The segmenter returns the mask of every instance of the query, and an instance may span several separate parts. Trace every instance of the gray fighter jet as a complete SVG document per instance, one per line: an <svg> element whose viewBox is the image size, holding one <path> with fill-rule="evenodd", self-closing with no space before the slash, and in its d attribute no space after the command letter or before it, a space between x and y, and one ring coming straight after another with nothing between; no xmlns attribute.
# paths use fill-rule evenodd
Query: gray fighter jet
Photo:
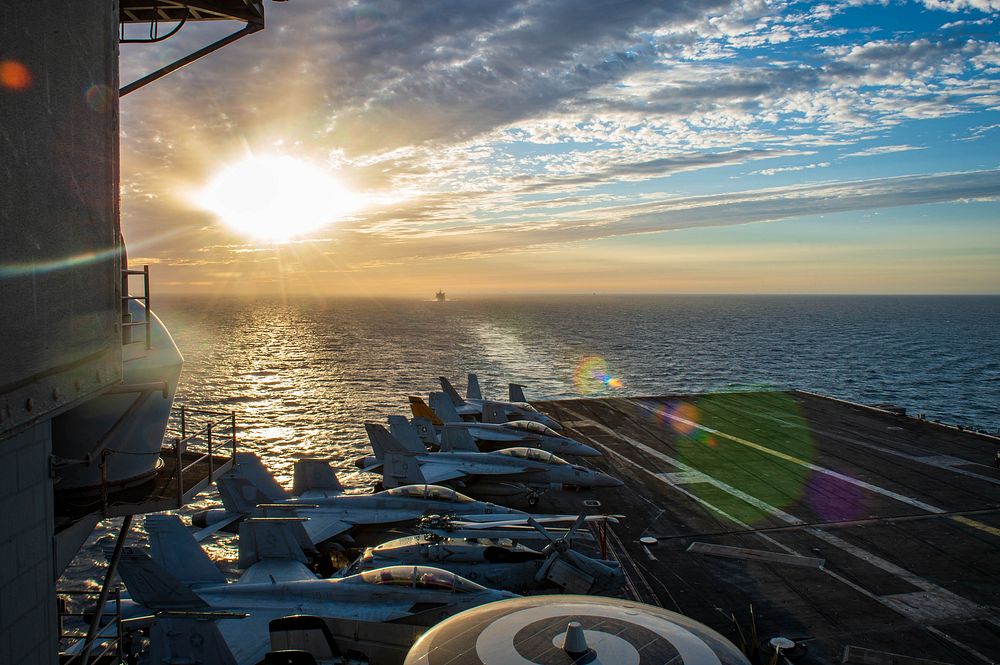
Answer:
<svg viewBox="0 0 1000 665"><path fill-rule="evenodd" d="M270 474L254 453L237 453L234 467L216 481L224 506L223 510L207 510L192 516L192 524L203 528L198 535L199 540L222 528L232 529L240 519L254 514L261 505L274 514L304 518L303 527L312 550L323 552L333 539L352 546L375 544L407 532L397 530L407 527L415 534L418 521L425 515L460 515L481 520L500 519L525 513L497 504L475 500L451 488L424 483L398 486L372 494L346 494L327 460L303 459L295 462L292 493L288 493Z"/></svg>
<svg viewBox="0 0 1000 665"><path fill-rule="evenodd" d="M395 566L365 572L340 579L318 579L308 568L291 526L296 520L250 519L241 523L240 564L246 569L237 582L229 584L175 516L154 516L154 559L141 549L126 547L117 567L134 603L153 614L145 625L163 638L151 646L150 663L208 662L254 665L262 661L270 647L269 622L292 614L371 622L398 622L429 626L450 615L492 601L515 596L511 592L491 590L444 570L423 566ZM172 640L159 623L196 617L204 624L195 639ZM141 620L132 620L133 628L144 624ZM187 620L187 630L198 630Z"/></svg>
<svg viewBox="0 0 1000 665"><path fill-rule="evenodd" d="M443 452L429 453L419 441L400 441L380 425L367 422L365 426L375 454L357 460L356 465L364 471L382 473L384 486L390 488L405 484L450 482L459 483L466 489L489 495L509 493L512 485L528 491L530 504L537 503L537 490L570 487L586 488L622 486L621 481L601 472L581 466L571 464L545 451L529 448L511 448L493 452Z"/></svg>
<svg viewBox="0 0 1000 665"><path fill-rule="evenodd" d="M409 397L413 419L412 424L421 440L426 446L446 451L489 452L512 446L536 448L559 455L592 457L602 455L597 449L562 435L538 421L524 420L508 421L500 406L496 402L484 401L482 422L471 422L463 421L446 395L442 393L432 393L433 408L424 403L419 397ZM400 416L389 417L391 433L398 438L403 438L396 428L403 429L410 423Z"/></svg>
<svg viewBox="0 0 1000 665"><path fill-rule="evenodd" d="M469 374L468 398L462 398L446 377L439 377L442 388L460 416L468 416L477 421L483 419L484 400L475 374ZM496 401L492 402L499 407L507 420L529 420L539 422L555 430L563 430L562 425L552 417L540 412L525 401L513 402ZM518 386L517 390L521 391L521 386L512 383Z"/></svg>
<svg viewBox="0 0 1000 665"><path fill-rule="evenodd" d="M366 570L395 565L433 565L494 588L502 588L520 593L557 590L565 593L614 594L620 592L624 583L624 573L617 562L591 558L571 549L571 542L585 518L581 515L571 528L557 538L534 519L529 518L529 522L548 543L540 552L505 539L445 537L432 533L396 539L368 549L354 562L343 571L344 575L356 574Z"/></svg>

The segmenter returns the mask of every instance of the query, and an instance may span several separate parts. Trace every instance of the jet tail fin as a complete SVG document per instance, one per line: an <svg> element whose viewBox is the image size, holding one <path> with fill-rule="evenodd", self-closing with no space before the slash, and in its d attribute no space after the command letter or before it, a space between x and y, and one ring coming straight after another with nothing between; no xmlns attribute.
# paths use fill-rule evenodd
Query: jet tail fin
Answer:
<svg viewBox="0 0 1000 665"><path fill-rule="evenodd" d="M252 453L236 453L234 466L217 480L217 486L226 510L235 514L251 514L257 504L279 501L288 498L288 495L264 466L258 456Z"/></svg>
<svg viewBox="0 0 1000 665"><path fill-rule="evenodd" d="M446 425L442 430L441 445L441 452L479 452L479 449L469 431L467 427Z"/></svg>
<svg viewBox="0 0 1000 665"><path fill-rule="evenodd" d="M328 460L322 459L304 458L296 461L294 465L293 478L293 495L300 496L304 493L311 490L320 490L332 495L342 494L343 487Z"/></svg>
<svg viewBox="0 0 1000 665"><path fill-rule="evenodd" d="M239 665L222 632L223 620L248 621L235 616L225 617L221 620L207 620L211 614L200 617L177 616L166 614L157 618L150 627L149 648L149 662L158 663L212 663L218 665Z"/></svg>
<svg viewBox="0 0 1000 665"><path fill-rule="evenodd" d="M198 544L193 535L183 524L179 516L158 514L146 516L144 524L148 534L153 562L176 574L178 581L188 586L220 584L224 584L226 580L223 574Z"/></svg>
<svg viewBox="0 0 1000 665"><path fill-rule="evenodd" d="M301 540L304 536L309 541L300 517L267 517L265 518L253 518L243 521L240 525L238 567L245 569L264 559L273 559L292 560L306 563ZM313 549L310 542L307 549Z"/></svg>
<svg viewBox="0 0 1000 665"><path fill-rule="evenodd" d="M512 402L527 402L523 391L524 385L515 383L509 383L509 400Z"/></svg>
<svg viewBox="0 0 1000 665"><path fill-rule="evenodd" d="M431 409L439 416L443 423L458 422L463 422L454 405L446 394L439 392L432 392L429 396Z"/></svg>
<svg viewBox="0 0 1000 665"><path fill-rule="evenodd" d="M391 488L403 485L416 484L428 484L421 470L419 462L412 455L402 455L395 453L387 453L385 457L382 470L384 487Z"/></svg>
<svg viewBox="0 0 1000 665"><path fill-rule="evenodd" d="M164 568L152 560L146 552L138 548L124 547L117 569L133 600L151 609L195 609L208 607L207 603Z"/></svg>
<svg viewBox="0 0 1000 665"><path fill-rule="evenodd" d="M440 376L439 380L443 390L448 396L454 406L463 406L465 402L446 377Z"/></svg>
<svg viewBox="0 0 1000 665"><path fill-rule="evenodd" d="M467 398L479 400L483 399L477 375L474 373L469 373L467 381Z"/></svg>
<svg viewBox="0 0 1000 665"><path fill-rule="evenodd" d="M482 423L501 424L508 422L507 414L503 405L497 402L484 401L482 409Z"/></svg>
<svg viewBox="0 0 1000 665"><path fill-rule="evenodd" d="M412 424L416 430L419 437L425 446L433 448L439 447L439 442L435 425L430 419L423 417L413 417Z"/></svg>
<svg viewBox="0 0 1000 665"><path fill-rule="evenodd" d="M415 453L420 454L427 452L426 447L420 438L415 428L404 416L389 416L388 421L390 425L390 433L394 437L407 449Z"/></svg>
<svg viewBox="0 0 1000 665"><path fill-rule="evenodd" d="M418 451L411 450L402 442L395 437L382 425L373 423L365 423L365 428L374 452L376 458L384 462L386 455L391 454L406 457L412 457L418 454ZM422 445L419 453L426 452Z"/></svg>
<svg viewBox="0 0 1000 665"><path fill-rule="evenodd" d="M421 398L414 396L410 396L409 399L412 414L415 418L426 418L430 420L433 425L443 425L444 423L435 411L430 408Z"/></svg>

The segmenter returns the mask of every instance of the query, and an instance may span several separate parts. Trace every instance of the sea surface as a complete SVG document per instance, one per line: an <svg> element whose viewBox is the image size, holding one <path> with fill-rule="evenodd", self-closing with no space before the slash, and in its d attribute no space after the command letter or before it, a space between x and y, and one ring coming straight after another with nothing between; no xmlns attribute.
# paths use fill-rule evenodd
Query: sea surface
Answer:
<svg viewBox="0 0 1000 665"><path fill-rule="evenodd" d="M356 471L352 460L368 451L363 421L384 422L388 414L410 414L406 397L440 390L437 376L447 376L464 395L467 372L477 372L485 396L506 398L508 382L523 383L528 400L592 396L630 396L772 388L801 388L863 403L894 403L932 419L992 431L1000 429L1000 296L582 296L455 300L444 302L392 299L281 299L257 300L159 297L153 306L186 358L176 401L195 408L236 411L241 449L257 451L286 484L293 461L303 455L330 457L346 485L361 489L373 481ZM93 540L67 575L78 580L94 578L99 551ZM206 492L195 508L212 504L216 497Z"/></svg>

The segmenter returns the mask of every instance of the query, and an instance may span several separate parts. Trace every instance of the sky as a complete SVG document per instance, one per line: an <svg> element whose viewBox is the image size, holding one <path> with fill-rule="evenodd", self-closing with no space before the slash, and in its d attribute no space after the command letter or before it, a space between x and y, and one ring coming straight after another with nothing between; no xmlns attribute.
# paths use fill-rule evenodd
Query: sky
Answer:
<svg viewBox="0 0 1000 665"><path fill-rule="evenodd" d="M440 287L453 296L542 293L1000 293L1000 0L838 1L815 2L694 0L607 2L573 0L326 2L266 3L267 28L121 99L123 227L131 264L150 263L154 292L429 297ZM156 45L122 45L122 85L237 28L237 23L186 24L174 38ZM295 233L303 219L315 228Z"/></svg>

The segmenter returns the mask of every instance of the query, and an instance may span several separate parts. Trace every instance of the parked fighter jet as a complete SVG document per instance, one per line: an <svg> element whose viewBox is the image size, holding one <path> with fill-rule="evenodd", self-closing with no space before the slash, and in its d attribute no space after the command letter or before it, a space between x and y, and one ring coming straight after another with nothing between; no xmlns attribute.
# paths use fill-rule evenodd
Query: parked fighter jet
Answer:
<svg viewBox="0 0 1000 665"><path fill-rule="evenodd" d="M399 622L430 626L442 618L481 604L515 596L511 592L491 590L442 569L423 566L397 566L373 570L339 579L318 579L307 567L291 526L296 520L250 519L241 524L240 564L247 569L236 583L228 583L175 516L155 516L159 521L160 554L155 561L141 549L125 548L117 567L134 603L156 613L151 623L196 617L203 623L198 639L163 640L153 646L152 663L213 662L254 665L262 661L270 646L268 626L273 619L290 615L307 615L374 622ZM197 626L187 623L186 629L195 630ZM164 638L170 631L159 631Z"/></svg>
<svg viewBox="0 0 1000 665"><path fill-rule="evenodd" d="M484 400L479 389L478 380L475 374L469 374L469 397L463 399L446 377L439 377L442 388L451 401L460 416L470 416L475 419L482 419ZM494 403L501 408L507 420L530 420L539 422L555 430L563 430L562 425L552 417L538 411L528 403L524 401L516 402L502 402L498 401Z"/></svg>
<svg viewBox="0 0 1000 665"><path fill-rule="evenodd" d="M495 588L502 588L520 593L556 589L566 593L614 594L620 591L624 583L624 574L617 562L594 559L571 549L571 542L585 518L581 515L571 529L557 538L532 518L528 520L548 543L541 552L515 543L508 539L465 538L445 537L434 534L404 537L365 550L362 556L344 570L345 576L376 568L394 565L434 565Z"/></svg>
<svg viewBox="0 0 1000 665"><path fill-rule="evenodd" d="M427 452L419 442L401 441L392 435L381 425L366 422L365 426L375 454L357 460L356 465L364 471L382 473L383 485L391 488L402 484L452 481L484 494L510 494L511 484L530 490L564 487L614 487L622 485L621 481L598 471L569 463L545 451L528 448L511 448L489 453L475 452ZM533 498L529 493L529 504L537 503L537 491Z"/></svg>
<svg viewBox="0 0 1000 665"><path fill-rule="evenodd" d="M412 426L423 443L446 452L489 452L512 446L536 448L560 455L573 456L601 456L600 452L594 448L562 435L540 422L525 420L508 421L496 402L484 401L483 422L466 422L461 419L454 407L443 393L432 393L431 398L439 397L433 410L418 397L409 397L413 419ZM391 433L398 438L402 438L400 434L410 423L400 416L389 417ZM503 419L495 423L490 415L498 415Z"/></svg>
<svg viewBox="0 0 1000 665"><path fill-rule="evenodd" d="M475 500L450 488L426 484L404 485L373 494L346 494L327 460L303 459L295 462L292 494L283 489L253 453L237 453L233 468L218 479L217 484L224 506L223 510L209 510L193 515L192 524L204 528L201 537L221 528L229 528L242 518L254 514L259 505L287 508L284 514L307 518L303 525L312 549L323 551L323 545L334 539L357 546L382 542L387 538L400 535L399 527L415 527L421 517L429 514L475 516L481 520L525 514L519 511L492 503Z"/></svg>

